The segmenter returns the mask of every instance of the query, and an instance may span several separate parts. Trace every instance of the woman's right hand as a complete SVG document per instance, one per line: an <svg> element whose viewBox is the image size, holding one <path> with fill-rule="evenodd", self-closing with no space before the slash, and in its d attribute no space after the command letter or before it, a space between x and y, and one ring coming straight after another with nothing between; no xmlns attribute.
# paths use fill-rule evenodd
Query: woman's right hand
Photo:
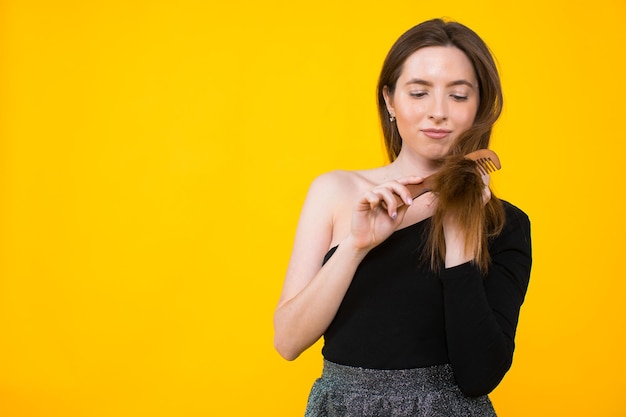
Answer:
<svg viewBox="0 0 626 417"><path fill-rule="evenodd" d="M412 197L406 185L411 184L418 184L424 181L422 177L407 177L384 183L369 190L361 195L356 202L353 210L350 239L355 248L369 250L386 240L401 224L408 209L413 203Z"/></svg>

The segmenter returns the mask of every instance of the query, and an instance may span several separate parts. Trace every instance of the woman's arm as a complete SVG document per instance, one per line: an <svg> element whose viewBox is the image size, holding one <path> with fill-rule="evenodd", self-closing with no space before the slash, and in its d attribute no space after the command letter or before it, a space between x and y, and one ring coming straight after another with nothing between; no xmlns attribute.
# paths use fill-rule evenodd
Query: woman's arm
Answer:
<svg viewBox="0 0 626 417"><path fill-rule="evenodd" d="M336 213L338 204L354 191L355 183L350 173L334 172L319 177L312 185L307 196L298 226L293 250L286 276L282 294L274 315L275 347L284 359L293 360L321 337L333 319L351 282L356 269L369 250L385 240L400 224L408 207L412 204L409 193L404 184L418 183L423 179L413 177L396 182L387 183L363 193L352 206L352 213ZM350 234L344 238L332 258L322 266L324 256L330 248L333 235L335 218L342 215L352 216ZM407 203L403 206L398 207L394 195L398 195Z"/></svg>
<svg viewBox="0 0 626 417"><path fill-rule="evenodd" d="M529 280L532 261L529 218L522 211L505 202L506 222L503 232L489 245L492 260L487 277L482 276L476 266L468 262L449 266L440 273L444 291L444 303L449 355L458 384L466 395L477 396L488 394L497 386L512 364L515 334L520 308L524 300Z"/></svg>

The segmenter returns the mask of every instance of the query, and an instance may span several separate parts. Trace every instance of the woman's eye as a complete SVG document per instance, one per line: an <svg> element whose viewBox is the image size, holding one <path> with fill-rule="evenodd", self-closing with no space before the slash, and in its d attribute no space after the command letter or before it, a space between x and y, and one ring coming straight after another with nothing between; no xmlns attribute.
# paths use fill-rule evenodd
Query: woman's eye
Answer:
<svg viewBox="0 0 626 417"><path fill-rule="evenodd" d="M423 97L428 93L424 92L413 92L409 93L411 97L414 97L419 98Z"/></svg>
<svg viewBox="0 0 626 417"><path fill-rule="evenodd" d="M469 97L465 95L455 94L451 94L452 98L456 101L466 101L468 98Z"/></svg>

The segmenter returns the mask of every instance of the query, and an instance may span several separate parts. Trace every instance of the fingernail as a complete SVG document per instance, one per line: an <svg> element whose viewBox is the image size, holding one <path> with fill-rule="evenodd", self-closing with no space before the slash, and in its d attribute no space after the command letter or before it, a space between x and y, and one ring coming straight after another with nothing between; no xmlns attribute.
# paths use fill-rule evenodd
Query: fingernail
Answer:
<svg viewBox="0 0 626 417"><path fill-rule="evenodd" d="M406 204L410 206L413 204L413 199L411 197L407 197Z"/></svg>
<svg viewBox="0 0 626 417"><path fill-rule="evenodd" d="M392 213L391 218L394 220L396 220L397 216L397 212L393 212L395 213Z"/></svg>

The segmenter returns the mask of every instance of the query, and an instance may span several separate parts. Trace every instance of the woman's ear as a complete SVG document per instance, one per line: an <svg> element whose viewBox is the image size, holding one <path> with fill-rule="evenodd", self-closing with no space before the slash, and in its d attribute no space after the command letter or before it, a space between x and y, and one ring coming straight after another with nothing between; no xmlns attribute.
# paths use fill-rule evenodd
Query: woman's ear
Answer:
<svg viewBox="0 0 626 417"><path fill-rule="evenodd" d="M387 109L389 113L390 117L395 117L395 110L393 106L393 96L394 95L390 94L388 86L384 85L382 93L386 104Z"/></svg>

